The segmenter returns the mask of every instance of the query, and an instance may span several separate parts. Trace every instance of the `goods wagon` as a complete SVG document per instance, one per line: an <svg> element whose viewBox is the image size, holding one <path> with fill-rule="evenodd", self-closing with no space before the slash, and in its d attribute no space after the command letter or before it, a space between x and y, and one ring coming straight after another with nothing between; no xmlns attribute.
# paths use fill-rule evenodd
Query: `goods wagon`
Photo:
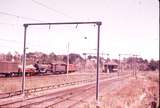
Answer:
<svg viewBox="0 0 160 108"><path fill-rule="evenodd" d="M36 69L31 63L30 65L26 65L25 68L25 72L27 76L39 74L37 73L39 72L35 71ZM19 65L18 68L18 72L19 74L17 75L22 75L23 69L22 65Z"/></svg>
<svg viewBox="0 0 160 108"><path fill-rule="evenodd" d="M34 64L26 65L25 68L25 72L27 76L38 75L38 74L42 75L47 74L66 74L67 72L67 65L64 63L50 63L44 64L36 63ZM5 77L11 76L9 77L14 76L22 76L23 69L21 68L23 68L21 64L20 66L20 63L14 62L0 61L0 75L7 76ZM75 72L77 69L75 65L73 64L69 64L68 66L68 70L69 74L71 72Z"/></svg>
<svg viewBox="0 0 160 108"><path fill-rule="evenodd" d="M76 65L72 64L69 64L69 69L68 70L69 72L73 72L77 71L77 69Z"/></svg>
<svg viewBox="0 0 160 108"><path fill-rule="evenodd" d="M54 74L66 74L67 72L67 64L63 63L61 63L55 64L51 63L49 64L48 65L48 66L46 70L46 73L50 72ZM77 71L76 65L72 64L69 64L68 67L68 71L69 73Z"/></svg>
<svg viewBox="0 0 160 108"><path fill-rule="evenodd" d="M9 76L9 75L13 76L18 70L18 63L14 62L0 61L0 74L2 75Z"/></svg>
<svg viewBox="0 0 160 108"><path fill-rule="evenodd" d="M5 77L10 76L21 76L22 74L22 65L21 67L20 63L15 62L1 61L0 62L0 75L7 76ZM26 75L30 75L35 74L35 70L34 72L35 69L36 68L31 65L27 65L25 68Z"/></svg>

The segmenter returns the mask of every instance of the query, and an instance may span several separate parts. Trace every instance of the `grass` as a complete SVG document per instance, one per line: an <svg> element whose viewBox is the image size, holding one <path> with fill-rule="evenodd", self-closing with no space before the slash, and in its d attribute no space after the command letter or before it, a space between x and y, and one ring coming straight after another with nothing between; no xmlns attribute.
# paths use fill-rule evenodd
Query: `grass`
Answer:
<svg viewBox="0 0 160 108"><path fill-rule="evenodd" d="M101 103L99 108L146 108L148 107L152 99L153 101L154 95L156 98L155 102L156 101L158 105L157 104L157 108L159 104L159 76L155 73L152 72L147 75L146 75L145 79L130 79L128 83L125 84L120 88L115 89L114 92L109 92L102 96L101 95L100 102ZM86 108L95 108L96 105L93 98L92 102L88 103L85 107Z"/></svg>

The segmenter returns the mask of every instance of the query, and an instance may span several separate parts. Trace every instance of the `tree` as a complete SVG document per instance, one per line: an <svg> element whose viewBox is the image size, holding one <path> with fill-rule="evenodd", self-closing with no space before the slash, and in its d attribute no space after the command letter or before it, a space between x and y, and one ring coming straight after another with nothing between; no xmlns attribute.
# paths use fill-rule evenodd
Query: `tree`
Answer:
<svg viewBox="0 0 160 108"><path fill-rule="evenodd" d="M127 62L128 64L132 64L133 61L133 57L129 57L128 59L127 57Z"/></svg>
<svg viewBox="0 0 160 108"><path fill-rule="evenodd" d="M159 68L159 61L156 61L152 59L149 64L148 66L150 69L150 70L154 71Z"/></svg>
<svg viewBox="0 0 160 108"><path fill-rule="evenodd" d="M117 59L113 59L114 62L118 64L119 62L119 60Z"/></svg>
<svg viewBox="0 0 160 108"><path fill-rule="evenodd" d="M52 52L51 54L50 52L48 59L49 57L49 62L57 61L58 59L57 55L56 54Z"/></svg>
<svg viewBox="0 0 160 108"><path fill-rule="evenodd" d="M8 52L6 55L6 59L7 61L11 61L13 57L11 53L12 52Z"/></svg>
<svg viewBox="0 0 160 108"><path fill-rule="evenodd" d="M69 63L75 63L77 59L83 60L82 57L78 54L73 53L69 54ZM63 57L63 61L66 62L67 62L67 55L64 55Z"/></svg>
<svg viewBox="0 0 160 108"><path fill-rule="evenodd" d="M21 57L19 53L16 51L15 50L14 56L15 57L13 57L16 62L19 61L20 61Z"/></svg>
<svg viewBox="0 0 160 108"><path fill-rule="evenodd" d="M90 54L87 58L90 60L91 58L92 60L92 56Z"/></svg>
<svg viewBox="0 0 160 108"><path fill-rule="evenodd" d="M44 63L48 62L47 59L47 57L48 59L47 54L42 54L41 59L42 63Z"/></svg>
<svg viewBox="0 0 160 108"><path fill-rule="evenodd" d="M65 54L63 57L63 60L66 64L67 62L67 56Z"/></svg>

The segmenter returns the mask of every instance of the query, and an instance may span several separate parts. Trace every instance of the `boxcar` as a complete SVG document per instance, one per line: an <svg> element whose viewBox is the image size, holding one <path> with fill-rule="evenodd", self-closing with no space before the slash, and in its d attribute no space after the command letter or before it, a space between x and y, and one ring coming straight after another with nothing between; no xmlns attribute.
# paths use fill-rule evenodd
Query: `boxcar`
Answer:
<svg viewBox="0 0 160 108"><path fill-rule="evenodd" d="M22 74L22 65L19 65L21 64L17 62L5 61L0 61L0 75L8 77L9 76L21 76ZM33 65L27 65L25 68L26 75L32 75L36 73L35 69Z"/></svg>
<svg viewBox="0 0 160 108"><path fill-rule="evenodd" d="M18 70L18 67L19 63L15 62L1 61L0 62L0 73L1 75L10 76L14 76L12 75L17 74Z"/></svg>

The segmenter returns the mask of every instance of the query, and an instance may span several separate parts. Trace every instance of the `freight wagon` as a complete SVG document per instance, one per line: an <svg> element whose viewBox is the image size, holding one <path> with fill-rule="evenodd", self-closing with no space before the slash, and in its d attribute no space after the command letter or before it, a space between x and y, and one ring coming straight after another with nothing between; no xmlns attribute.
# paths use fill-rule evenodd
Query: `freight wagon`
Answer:
<svg viewBox="0 0 160 108"><path fill-rule="evenodd" d="M36 67L35 64L26 65L25 68L25 72L27 76L38 75L38 74L42 75L47 74L66 74L67 72L67 65L64 63L49 63L45 64L38 64ZM5 77L11 76L9 77L16 76L22 76L23 68L22 70L22 65L20 63L14 62L0 61L0 75L3 76L7 76ZM75 72L77 69L75 65L73 64L69 64L68 67L68 72Z"/></svg>
<svg viewBox="0 0 160 108"><path fill-rule="evenodd" d="M21 76L22 74L22 70L21 72L22 69L22 65L21 67L20 63L16 62L0 61L0 75L8 77L9 76ZM25 70L26 68L26 74L28 75L32 75L34 73L34 69L36 69L31 65L27 65L29 66L26 66Z"/></svg>
<svg viewBox="0 0 160 108"><path fill-rule="evenodd" d="M66 74L67 72L67 64L63 63L56 63L52 64L54 63L51 63L47 64L42 64L44 65L40 64L39 69L36 70L39 70L40 73L45 73L60 74ZM69 73L77 71L77 69L76 65L72 64L69 64L68 67L68 71Z"/></svg>

